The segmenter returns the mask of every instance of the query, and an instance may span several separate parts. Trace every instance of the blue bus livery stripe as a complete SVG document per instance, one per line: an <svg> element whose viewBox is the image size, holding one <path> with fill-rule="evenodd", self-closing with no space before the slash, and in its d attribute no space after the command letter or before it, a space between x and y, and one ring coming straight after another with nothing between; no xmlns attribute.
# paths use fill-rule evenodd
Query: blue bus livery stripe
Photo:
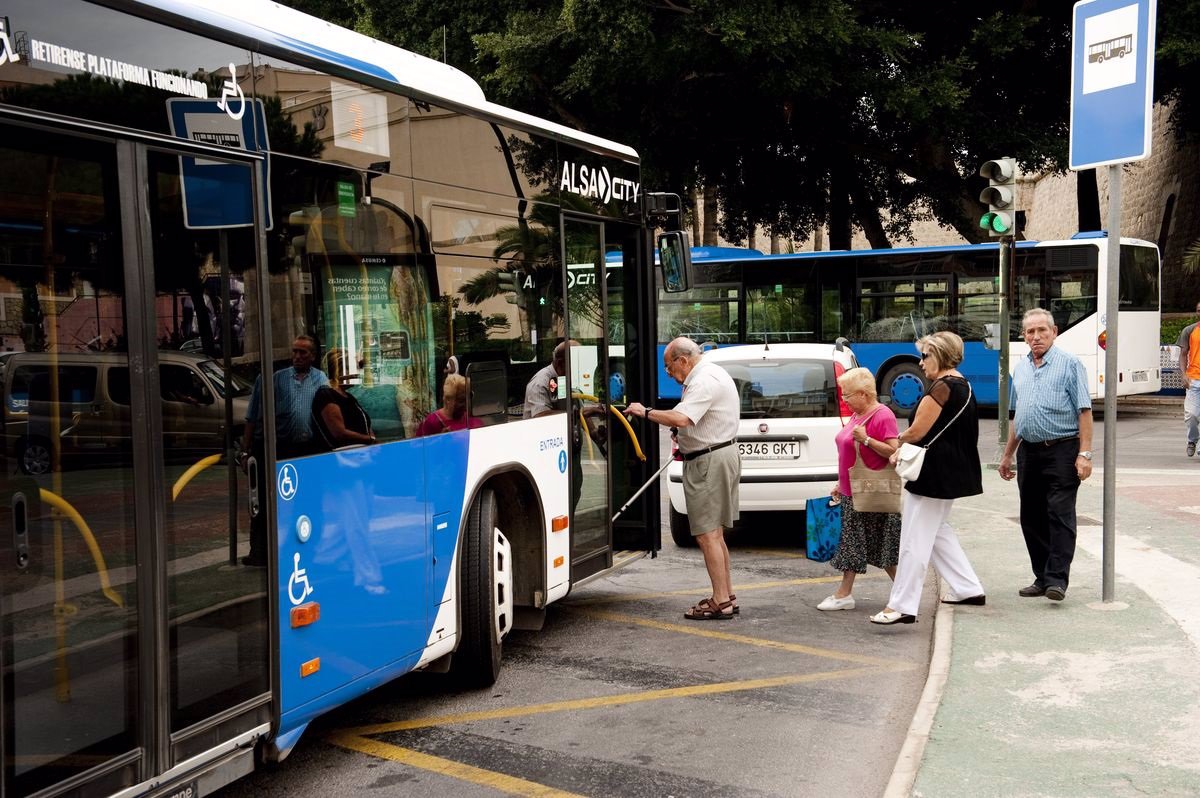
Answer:
<svg viewBox="0 0 1200 798"><path fill-rule="evenodd" d="M411 670L423 654L449 580L463 512L470 433L465 431L319 455L286 462L276 468L279 554L279 657L282 721L281 732L301 727L316 716ZM290 608L309 601L320 604L320 620L309 626L291 629ZM290 500L281 481L287 468L294 468L295 492ZM302 679L300 665L320 657L320 671ZM311 537L302 543L299 531L302 515L310 521Z"/></svg>

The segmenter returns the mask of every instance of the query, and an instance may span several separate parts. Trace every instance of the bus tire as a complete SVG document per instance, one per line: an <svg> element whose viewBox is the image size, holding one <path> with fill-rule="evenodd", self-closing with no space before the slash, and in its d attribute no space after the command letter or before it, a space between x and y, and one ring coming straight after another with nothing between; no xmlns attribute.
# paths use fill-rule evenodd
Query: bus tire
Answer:
<svg viewBox="0 0 1200 798"><path fill-rule="evenodd" d="M694 536L692 536L687 515L677 512L672 505L669 510L670 526L671 535L673 540L677 546L682 547L693 548L697 546Z"/></svg>
<svg viewBox="0 0 1200 798"><path fill-rule="evenodd" d="M904 362L890 368L882 379L879 392L889 396L888 406L898 418L910 418L928 387L924 374L916 363Z"/></svg>
<svg viewBox="0 0 1200 798"><path fill-rule="evenodd" d="M495 625L496 592L494 560L497 504L493 490L485 487L477 496L469 511L460 561L460 641L452 659L450 670L453 677L464 686L478 688L490 687L498 677L501 661L501 639Z"/></svg>

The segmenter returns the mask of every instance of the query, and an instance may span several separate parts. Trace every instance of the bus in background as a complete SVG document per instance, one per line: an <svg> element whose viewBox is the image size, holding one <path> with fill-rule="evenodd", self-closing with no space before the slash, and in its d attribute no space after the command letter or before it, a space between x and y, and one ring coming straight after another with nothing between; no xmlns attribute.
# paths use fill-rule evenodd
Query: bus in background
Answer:
<svg viewBox="0 0 1200 798"><path fill-rule="evenodd" d="M981 405L998 404L998 352L986 344L987 325L998 321L998 244L766 255L751 250L693 250L694 282L690 291L673 295L660 292L657 312L659 351L675 336L686 335L705 347L734 343L815 342L830 343L843 336L850 341L858 361L877 376L879 394L888 396L897 414L911 414L926 388L913 343L922 335L945 329L959 334L966 344L961 370L971 380ZM1020 332L1023 312L1041 306L1053 314L1059 333L1056 345L1079 356L1086 367L1093 399L1104 396L1104 368L1107 237L1102 233L1083 233L1065 241L1016 242L1010 306L1011 358L1028 354ZM1140 240L1121 239L1119 395L1157 392L1161 385L1158 350L1160 319L1160 257L1155 245ZM659 370L659 402L668 407L679 399L679 386Z"/></svg>
<svg viewBox="0 0 1200 798"><path fill-rule="evenodd" d="M0 460L0 795L206 795L258 764L283 760L315 717L415 668L451 672L468 685L494 682L508 630L539 627L548 605L581 584L660 546L657 485L613 523L612 516L656 470L658 437L639 443L613 403L653 393L655 347L641 335L654 322L653 242L642 213L639 159L633 149L489 103L474 80L451 68L264 0L9 1L0 31L0 238L0 348L6 351ZM311 369L328 370L345 427L368 414L375 441L349 447L315 433L308 391L321 381ZM466 411L444 432L422 435L423 421L440 406L449 364L468 380ZM568 340L566 367L548 376L557 345ZM540 373L541 405L526 406L526 387Z"/></svg>

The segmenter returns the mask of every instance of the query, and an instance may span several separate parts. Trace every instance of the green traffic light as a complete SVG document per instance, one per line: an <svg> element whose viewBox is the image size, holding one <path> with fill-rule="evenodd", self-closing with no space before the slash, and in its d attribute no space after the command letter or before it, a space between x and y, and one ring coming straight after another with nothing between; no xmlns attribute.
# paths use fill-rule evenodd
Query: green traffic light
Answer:
<svg viewBox="0 0 1200 798"><path fill-rule="evenodd" d="M980 218L979 226L983 229L999 234L1003 235L1011 232L1011 224L1008 217L1004 214L992 211L989 211Z"/></svg>

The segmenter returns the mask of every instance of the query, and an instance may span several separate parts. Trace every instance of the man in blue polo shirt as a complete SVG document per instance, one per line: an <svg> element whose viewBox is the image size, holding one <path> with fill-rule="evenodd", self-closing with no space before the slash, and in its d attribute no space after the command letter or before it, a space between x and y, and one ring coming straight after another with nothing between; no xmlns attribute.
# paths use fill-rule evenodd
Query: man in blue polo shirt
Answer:
<svg viewBox="0 0 1200 798"><path fill-rule="evenodd" d="M1010 407L1013 421L999 466L1000 476L1007 481L1018 477L1021 524L1034 575L1034 583L1018 591L1022 597L1044 597L1058 602L1065 598L1076 542L1076 500L1079 484L1091 475L1093 419L1086 370L1077 357L1052 345L1058 333L1051 314L1043 308L1033 308L1024 314L1022 330L1031 353L1017 362L1012 378ZM1019 455L1015 474L1012 467L1014 454Z"/></svg>

